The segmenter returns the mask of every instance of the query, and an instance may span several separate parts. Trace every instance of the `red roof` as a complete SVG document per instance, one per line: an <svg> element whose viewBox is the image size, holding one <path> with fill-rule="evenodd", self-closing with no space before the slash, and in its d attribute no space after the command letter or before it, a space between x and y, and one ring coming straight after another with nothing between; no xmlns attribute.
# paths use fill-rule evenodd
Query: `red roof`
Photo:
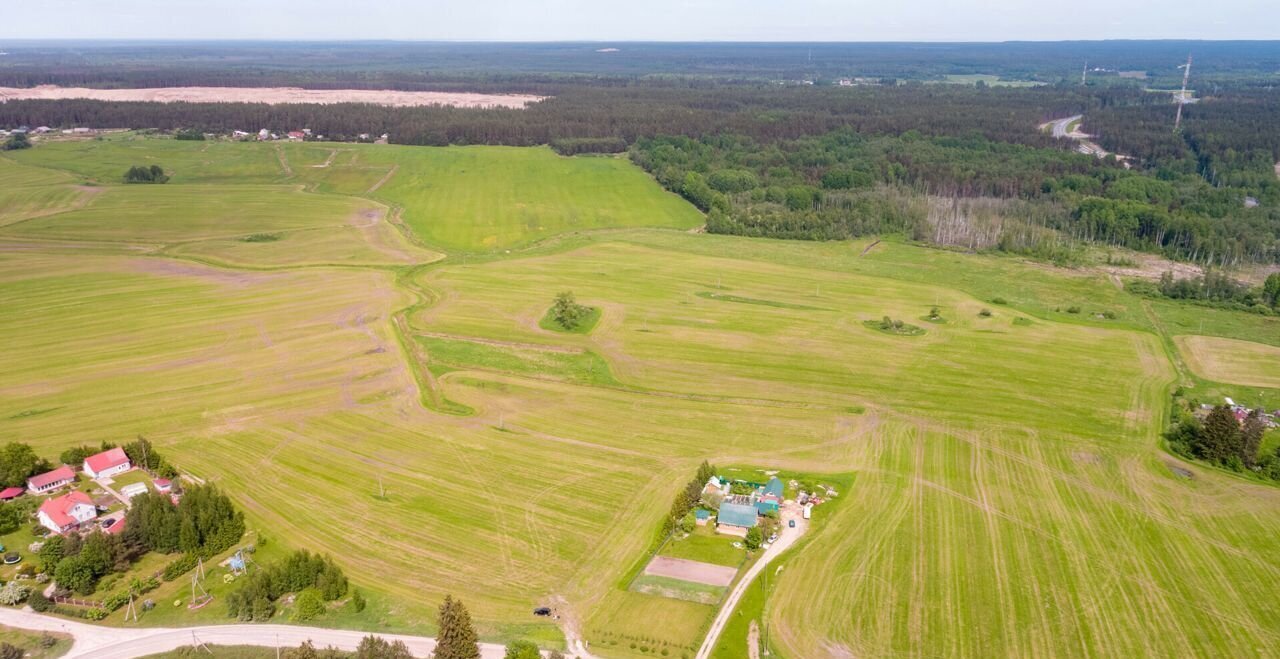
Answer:
<svg viewBox="0 0 1280 659"><path fill-rule="evenodd" d="M64 465L57 469L41 474L32 477L28 479L28 486L32 489L42 489L48 486L61 481L72 480L75 478L75 472L71 467Z"/></svg>
<svg viewBox="0 0 1280 659"><path fill-rule="evenodd" d="M0 491L0 500L8 500L13 499L21 495L25 492L24 488L18 487L10 487Z"/></svg>
<svg viewBox="0 0 1280 659"><path fill-rule="evenodd" d="M103 471L128 462L128 457L122 448L117 447L89 457L85 461L86 471L91 471L94 473L99 473Z"/></svg>
<svg viewBox="0 0 1280 659"><path fill-rule="evenodd" d="M93 506L92 500L85 493L78 491L73 491L64 495L46 500L41 505L39 510L47 515L60 529L77 523L76 519L70 516L68 511L78 504Z"/></svg>

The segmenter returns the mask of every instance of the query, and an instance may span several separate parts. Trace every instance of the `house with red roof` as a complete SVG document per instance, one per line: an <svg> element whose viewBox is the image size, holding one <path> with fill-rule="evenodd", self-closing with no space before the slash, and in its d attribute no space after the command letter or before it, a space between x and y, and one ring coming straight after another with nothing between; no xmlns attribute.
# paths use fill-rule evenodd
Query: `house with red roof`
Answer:
<svg viewBox="0 0 1280 659"><path fill-rule="evenodd" d="M47 493L74 482L76 476L74 470L69 466L63 465L57 469L28 478L27 483L27 490L37 494Z"/></svg>
<svg viewBox="0 0 1280 659"><path fill-rule="evenodd" d="M128 457L122 448L117 447L94 455L84 459L83 471L91 478L95 479L115 475L129 470L131 465Z"/></svg>
<svg viewBox="0 0 1280 659"><path fill-rule="evenodd" d="M0 501L9 501L17 498L24 494L25 489L21 487L11 487L0 490Z"/></svg>
<svg viewBox="0 0 1280 659"><path fill-rule="evenodd" d="M73 491L64 495L46 500L39 507L37 515L41 524L55 533L64 533L96 518L97 510L89 496L82 492Z"/></svg>

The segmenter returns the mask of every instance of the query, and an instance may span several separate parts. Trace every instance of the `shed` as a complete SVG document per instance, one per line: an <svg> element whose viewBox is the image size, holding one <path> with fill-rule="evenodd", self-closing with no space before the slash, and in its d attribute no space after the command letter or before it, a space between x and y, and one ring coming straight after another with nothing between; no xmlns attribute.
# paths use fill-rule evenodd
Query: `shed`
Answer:
<svg viewBox="0 0 1280 659"><path fill-rule="evenodd" d="M21 487L11 487L0 490L0 501L10 501L22 495L25 491L25 489Z"/></svg>
<svg viewBox="0 0 1280 659"><path fill-rule="evenodd" d="M711 515L709 510L699 508L694 511L695 521L697 525L702 526L706 525L710 519Z"/></svg>

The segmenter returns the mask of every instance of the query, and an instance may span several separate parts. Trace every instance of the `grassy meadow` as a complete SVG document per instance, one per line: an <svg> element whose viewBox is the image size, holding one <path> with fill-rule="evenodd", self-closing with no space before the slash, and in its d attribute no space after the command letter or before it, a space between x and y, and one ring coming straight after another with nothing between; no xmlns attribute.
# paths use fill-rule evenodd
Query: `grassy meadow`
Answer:
<svg viewBox="0 0 1280 659"><path fill-rule="evenodd" d="M702 460L826 475L849 484L767 585L745 600L716 656L744 656L747 624L758 619L776 656L1267 656L1279 644L1280 491L1180 462L1158 449L1172 385L1211 386L1187 368L1172 336L1191 333L1280 346L1275 319L1147 301L1124 292L1103 274L886 242L805 243L691 234L699 215L620 158L562 158L545 149L418 148L365 145L187 143L139 138L45 143L0 162L0 182L22 181L29 200L0 230L0 441L25 441L51 457L67 446L145 435L185 470L225 487L272 546L314 549L332 554L371 598L367 614L334 613L316 623L430 634L439 598L449 592L467 602L484 637L558 642L561 632L530 609L555 604L604 657L693 656L715 607L627 590L676 492ZM590 333L553 332L540 323L557 292L601 311ZM703 531L664 553L731 564L737 552ZM914 322L935 305L947 322L919 322L923 336L895 336L863 326L886 315ZM128 165L154 162L175 170L163 187L117 184ZM181 612L165 611L142 624L184 624ZM87 182L98 189L83 200L59 196Z"/></svg>

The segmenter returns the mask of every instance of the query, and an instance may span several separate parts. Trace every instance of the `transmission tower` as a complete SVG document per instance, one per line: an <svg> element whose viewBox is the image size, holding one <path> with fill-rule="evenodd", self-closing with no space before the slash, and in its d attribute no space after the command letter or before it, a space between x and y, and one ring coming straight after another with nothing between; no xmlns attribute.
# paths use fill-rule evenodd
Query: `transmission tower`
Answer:
<svg viewBox="0 0 1280 659"><path fill-rule="evenodd" d="M1192 63L1192 57L1189 53L1188 59L1185 65L1178 68L1184 68L1184 75L1182 83L1181 90L1177 99L1177 107L1174 131L1177 132L1180 128L1183 106L1186 102L1187 87Z"/></svg>

